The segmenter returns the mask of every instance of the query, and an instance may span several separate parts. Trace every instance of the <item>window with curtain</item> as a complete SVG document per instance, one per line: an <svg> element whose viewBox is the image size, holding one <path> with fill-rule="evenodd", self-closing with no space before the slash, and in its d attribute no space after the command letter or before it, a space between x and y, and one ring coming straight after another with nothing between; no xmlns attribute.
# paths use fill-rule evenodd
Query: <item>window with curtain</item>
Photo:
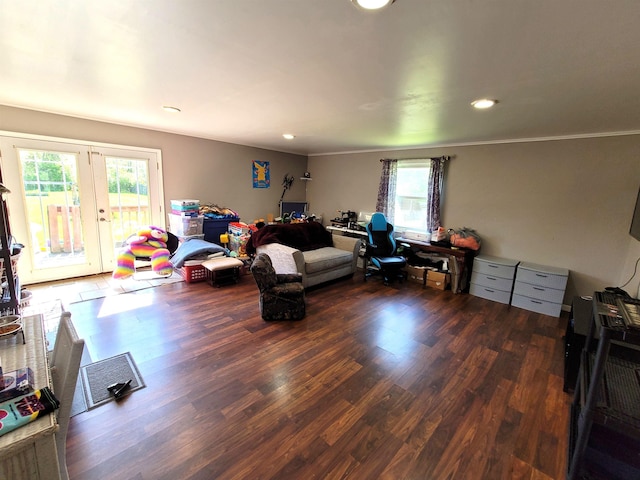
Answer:
<svg viewBox="0 0 640 480"><path fill-rule="evenodd" d="M415 231L423 233L427 231L427 215L429 186L428 181L430 170L430 159L422 160L398 160L397 169L395 203L393 223L396 230L404 230Z"/></svg>
<svg viewBox="0 0 640 480"><path fill-rule="evenodd" d="M432 232L441 226L440 211L440 199L443 181L444 162L451 157L402 160L390 159L382 159L383 167L380 182L376 210L384 213L397 231Z"/></svg>

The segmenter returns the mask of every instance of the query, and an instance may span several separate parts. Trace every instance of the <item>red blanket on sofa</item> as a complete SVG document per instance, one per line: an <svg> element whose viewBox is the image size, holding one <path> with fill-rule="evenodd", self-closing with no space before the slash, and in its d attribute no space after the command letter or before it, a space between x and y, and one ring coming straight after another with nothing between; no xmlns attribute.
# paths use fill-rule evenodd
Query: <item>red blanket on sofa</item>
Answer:
<svg viewBox="0 0 640 480"><path fill-rule="evenodd" d="M328 247L333 246L332 237L331 233L325 229L321 223L317 222L309 222L307 223L298 223L266 225L252 234L246 245L246 251L249 255L255 253L258 246L273 243L280 243L302 251L306 251L324 247Z"/></svg>

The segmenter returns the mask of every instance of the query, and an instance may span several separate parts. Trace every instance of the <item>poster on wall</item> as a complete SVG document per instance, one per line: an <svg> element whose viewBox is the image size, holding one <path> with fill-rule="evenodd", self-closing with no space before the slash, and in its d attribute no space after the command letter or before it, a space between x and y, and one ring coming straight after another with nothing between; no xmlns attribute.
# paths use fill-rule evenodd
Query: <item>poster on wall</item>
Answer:
<svg viewBox="0 0 640 480"><path fill-rule="evenodd" d="M269 162L265 161L252 161L252 170L253 188L269 188L270 184L270 177Z"/></svg>

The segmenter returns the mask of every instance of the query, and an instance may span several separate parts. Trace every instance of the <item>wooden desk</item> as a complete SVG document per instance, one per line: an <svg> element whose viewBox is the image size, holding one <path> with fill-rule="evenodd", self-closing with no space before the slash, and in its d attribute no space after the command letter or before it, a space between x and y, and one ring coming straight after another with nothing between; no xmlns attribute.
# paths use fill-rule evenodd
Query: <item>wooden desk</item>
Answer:
<svg viewBox="0 0 640 480"><path fill-rule="evenodd" d="M45 479L60 479L55 438L55 432L57 428L55 413L51 413L0 437L0 479L24 480ZM0 340L0 354L3 370L7 372L29 366L33 371L36 389L51 386L44 333L42 315L25 316L22 320L25 336L25 344L22 343L21 334Z"/></svg>
<svg viewBox="0 0 640 480"><path fill-rule="evenodd" d="M395 241L405 243L424 252L444 254L450 256L450 269L452 280L452 291L455 293L460 293L464 291L468 291L470 275L473 265L473 259L479 252L467 249L446 247L430 244L432 243L409 239L402 237L398 237Z"/></svg>

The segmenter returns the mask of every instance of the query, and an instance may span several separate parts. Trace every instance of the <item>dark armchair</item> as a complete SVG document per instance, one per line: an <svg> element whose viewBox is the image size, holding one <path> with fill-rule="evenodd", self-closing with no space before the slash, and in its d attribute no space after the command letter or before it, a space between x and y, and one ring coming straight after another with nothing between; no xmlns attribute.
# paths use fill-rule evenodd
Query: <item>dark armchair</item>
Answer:
<svg viewBox="0 0 640 480"><path fill-rule="evenodd" d="M305 294L301 274L276 274L269 256L261 252L255 258L250 268L260 292L260 298L259 302L261 314L264 320L298 320L305 317Z"/></svg>
<svg viewBox="0 0 640 480"><path fill-rule="evenodd" d="M366 247L365 258L367 262L365 270L365 280L370 276L374 274L382 274L385 285L388 285L393 278L405 279L406 273L403 269L406 264L406 259L402 256L397 254L396 247L396 242L393 236L394 229L392 224L388 223L383 213L377 212L372 215L371 220L366 229L368 236Z"/></svg>

